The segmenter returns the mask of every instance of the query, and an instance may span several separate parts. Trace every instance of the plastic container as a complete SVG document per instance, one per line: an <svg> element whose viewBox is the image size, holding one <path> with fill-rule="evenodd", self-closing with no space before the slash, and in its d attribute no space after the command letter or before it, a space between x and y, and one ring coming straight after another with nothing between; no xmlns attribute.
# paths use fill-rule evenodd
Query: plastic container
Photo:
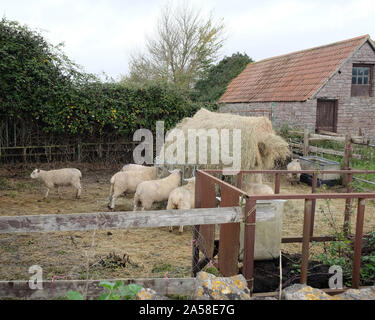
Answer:
<svg viewBox="0 0 375 320"><path fill-rule="evenodd" d="M282 232L282 217L284 204L286 200L258 200L256 207L256 217L255 240L255 247L254 260L270 260L278 258L280 254L280 248ZM241 222L240 241L240 255L239 259L241 262L243 258L244 238L244 234L245 224Z"/></svg>

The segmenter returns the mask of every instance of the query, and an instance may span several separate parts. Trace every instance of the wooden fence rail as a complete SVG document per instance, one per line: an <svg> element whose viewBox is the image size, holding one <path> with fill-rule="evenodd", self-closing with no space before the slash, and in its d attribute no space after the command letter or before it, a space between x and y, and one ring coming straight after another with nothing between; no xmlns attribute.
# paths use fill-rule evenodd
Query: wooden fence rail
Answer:
<svg viewBox="0 0 375 320"><path fill-rule="evenodd" d="M242 221L242 212L240 207L229 207L225 208L209 208L182 210L164 210L128 212L107 212L85 213L63 214L28 215L20 216L0 216L0 234L5 233L53 232L60 231L79 231L111 229L132 228L160 227L167 226L217 224L238 222Z"/></svg>

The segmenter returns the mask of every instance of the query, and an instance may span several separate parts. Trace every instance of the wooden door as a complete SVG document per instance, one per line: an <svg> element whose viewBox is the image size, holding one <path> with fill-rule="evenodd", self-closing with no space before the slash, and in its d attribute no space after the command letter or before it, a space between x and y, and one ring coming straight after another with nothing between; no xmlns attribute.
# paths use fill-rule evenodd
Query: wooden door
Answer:
<svg viewBox="0 0 375 320"><path fill-rule="evenodd" d="M317 102L316 126L316 131L322 130L327 131L333 132L337 132L337 115L338 107L337 100L320 100L320 98Z"/></svg>

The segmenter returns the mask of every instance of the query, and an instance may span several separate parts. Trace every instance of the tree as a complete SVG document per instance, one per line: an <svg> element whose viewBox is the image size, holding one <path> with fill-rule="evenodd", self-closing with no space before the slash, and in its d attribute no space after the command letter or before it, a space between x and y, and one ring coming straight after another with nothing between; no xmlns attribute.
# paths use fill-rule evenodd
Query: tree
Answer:
<svg viewBox="0 0 375 320"><path fill-rule="evenodd" d="M0 113L4 113L11 117L18 116L23 112L33 113L35 116L40 115L48 109L58 108L58 106L65 105L70 103L72 91L71 88L76 85L84 82L91 77L81 71L79 66L70 61L62 51L62 44L55 46L48 43L38 32L31 30L26 26L21 26L17 21L9 21L3 17L0 21Z"/></svg>
<svg viewBox="0 0 375 320"><path fill-rule="evenodd" d="M211 16L207 18L203 18L199 10L195 10L185 4L181 6L173 8L168 5L163 8L157 24L157 33L151 38L146 38L146 52L131 55L130 68L130 75L123 80L128 82L139 83L144 83L150 81L160 81L174 84L183 88L192 88L195 82L205 74L216 59L219 51L223 45L224 41L223 34L224 26L222 21L216 22Z"/></svg>
<svg viewBox="0 0 375 320"><path fill-rule="evenodd" d="M212 102L217 101L225 91L227 86L231 81L233 79L241 73L249 63L254 62L246 53L242 54L237 52L230 57L225 57L216 65L211 67L206 77L198 81L195 86L192 94L192 98L197 101L201 101Z"/></svg>

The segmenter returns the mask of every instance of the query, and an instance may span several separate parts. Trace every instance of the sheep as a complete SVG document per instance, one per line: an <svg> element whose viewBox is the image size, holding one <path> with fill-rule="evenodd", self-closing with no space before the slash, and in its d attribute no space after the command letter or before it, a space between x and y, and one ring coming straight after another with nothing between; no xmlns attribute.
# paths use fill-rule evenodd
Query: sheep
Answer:
<svg viewBox="0 0 375 320"><path fill-rule="evenodd" d="M44 198L48 198L49 190L54 187L57 187L57 191L60 197L59 187L63 186L67 186L71 185L77 190L76 194L76 198L80 198L81 192L81 185L80 181L82 177L82 173L78 169L74 168L62 168L64 169L51 170L47 171L39 169L35 169L30 175L32 179L38 179L43 181L46 186L47 190L45 194Z"/></svg>
<svg viewBox="0 0 375 320"><path fill-rule="evenodd" d="M301 169L300 160L298 159L293 159L287 166L287 170L290 171L299 171L303 169ZM292 174L287 174L287 180L292 184L296 183L300 181L300 176L301 174L294 173Z"/></svg>
<svg viewBox="0 0 375 320"><path fill-rule="evenodd" d="M110 191L108 208L112 211L115 207L115 202L117 197L124 193L134 193L138 185L142 182L155 179L156 177L156 167L150 167L150 170L119 171L111 177L110 182L111 186L110 187Z"/></svg>
<svg viewBox="0 0 375 320"><path fill-rule="evenodd" d="M127 164L122 167L121 171L127 172L125 171L130 171L147 170L151 171L155 170L155 167L146 166L135 164Z"/></svg>
<svg viewBox="0 0 375 320"><path fill-rule="evenodd" d="M158 202L167 201L172 190L180 186L181 180L181 173L180 169L176 169L168 172L171 174L163 179L146 181L142 182L137 186L134 198L134 212L137 209L139 204L141 205L142 211L146 209L150 209L154 202Z"/></svg>
<svg viewBox="0 0 375 320"><path fill-rule="evenodd" d="M188 182L188 183L183 186L174 189L169 195L167 209L191 209L195 207L195 177L187 179L183 179ZM179 234L183 234L183 226L179 226ZM170 226L168 231L172 232L173 228L174 227Z"/></svg>
<svg viewBox="0 0 375 320"><path fill-rule="evenodd" d="M244 184L244 185L242 188L246 193L251 194L274 194L274 193L273 189L269 186L264 184L258 183L246 183L248 184Z"/></svg>

